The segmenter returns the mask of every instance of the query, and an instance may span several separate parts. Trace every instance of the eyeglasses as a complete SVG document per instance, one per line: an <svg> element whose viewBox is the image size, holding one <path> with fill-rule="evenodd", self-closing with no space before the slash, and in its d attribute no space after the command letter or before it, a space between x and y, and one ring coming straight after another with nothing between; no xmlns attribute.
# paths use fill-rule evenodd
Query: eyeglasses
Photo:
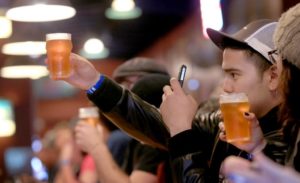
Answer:
<svg viewBox="0 0 300 183"><path fill-rule="evenodd" d="M273 64L275 64L279 58L279 55L278 50L274 49L276 50L272 50L268 52L268 56L270 60L272 63Z"/></svg>

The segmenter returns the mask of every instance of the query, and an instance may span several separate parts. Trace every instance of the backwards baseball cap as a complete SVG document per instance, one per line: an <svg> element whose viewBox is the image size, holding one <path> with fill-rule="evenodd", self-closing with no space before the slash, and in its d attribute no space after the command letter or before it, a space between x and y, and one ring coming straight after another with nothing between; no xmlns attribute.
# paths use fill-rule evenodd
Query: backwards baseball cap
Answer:
<svg viewBox="0 0 300 183"><path fill-rule="evenodd" d="M273 64L268 55L268 51L274 50L274 46L272 38L275 29L277 24L277 22L267 19L263 19L261 20L253 21L244 27L235 34L231 35L218 31L208 28L207 31L209 37L213 42L217 46L222 50L227 47L230 46L244 47L248 47L252 49L264 57L268 61Z"/></svg>

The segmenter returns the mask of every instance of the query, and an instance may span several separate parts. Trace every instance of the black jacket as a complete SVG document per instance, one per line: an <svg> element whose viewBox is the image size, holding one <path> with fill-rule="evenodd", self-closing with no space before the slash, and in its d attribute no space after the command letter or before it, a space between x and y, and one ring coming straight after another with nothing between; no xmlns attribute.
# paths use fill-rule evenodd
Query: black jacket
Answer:
<svg viewBox="0 0 300 183"><path fill-rule="evenodd" d="M225 142L219 140L219 133L218 124L220 121L215 114L215 112L204 115L196 116L193 128L178 134L169 140L169 149L174 163L183 159L184 159L184 168L182 178L184 182L208 182L212 183L217 182L223 182L223 177L218 174L222 163L225 158L231 155L239 156L247 159L251 159L252 155L233 146ZM264 134L267 140L267 146L263 149L264 153L272 159L279 163L284 164L287 146L283 141L282 134L280 130L281 126L277 121L277 107L272 109L269 113L259 120ZM200 123L202 125L195 125Z"/></svg>
<svg viewBox="0 0 300 183"><path fill-rule="evenodd" d="M164 124L158 109L143 101L133 94L107 78L105 78L100 88L93 93L88 95L89 99L94 102L107 117L116 125L137 139L151 145L165 149L169 149L174 164L178 168L183 167L182 175L178 174L180 178L184 182L206 182L213 183L219 181L219 168L224 158L230 155L237 155L248 158L248 154L228 144L218 140L218 135L219 131L218 124L220 120L214 112L203 114L199 108L192 125L192 129L181 133L171 138L168 129ZM282 135L279 131L280 125L278 125L276 115L276 109L273 109L268 115L260 120L263 131L269 143L264 150L265 154L274 160L280 163L284 162L286 146L282 141ZM183 164L177 164L184 159Z"/></svg>
<svg viewBox="0 0 300 183"><path fill-rule="evenodd" d="M289 125L284 126L284 134L286 142L289 144L285 161L285 165L293 167L296 171L300 172L300 132L299 121L294 121L290 123L289 124Z"/></svg>

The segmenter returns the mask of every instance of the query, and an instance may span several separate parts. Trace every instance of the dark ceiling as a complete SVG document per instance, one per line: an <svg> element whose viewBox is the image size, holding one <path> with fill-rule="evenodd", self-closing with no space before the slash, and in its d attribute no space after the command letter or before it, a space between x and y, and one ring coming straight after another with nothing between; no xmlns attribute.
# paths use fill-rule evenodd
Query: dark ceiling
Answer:
<svg viewBox="0 0 300 183"><path fill-rule="evenodd" d="M10 39L4 40L5 43L11 40L26 40L30 39L37 40L43 40L46 33L51 32L71 32L74 46L74 51L77 52L82 46L84 41L89 37L94 36L102 39L105 45L110 51L110 58L126 59L132 57L151 45L156 40L164 35L183 21L199 7L199 0L135 0L136 5L142 9L142 16L136 19L128 20L113 20L107 19L104 15L105 9L109 7L112 1L102 0L71 0L72 5L76 8L77 14L73 18L66 20L43 23L28 23L14 22L14 32ZM9 0L0 0L0 6L6 8L13 5L13 1Z"/></svg>

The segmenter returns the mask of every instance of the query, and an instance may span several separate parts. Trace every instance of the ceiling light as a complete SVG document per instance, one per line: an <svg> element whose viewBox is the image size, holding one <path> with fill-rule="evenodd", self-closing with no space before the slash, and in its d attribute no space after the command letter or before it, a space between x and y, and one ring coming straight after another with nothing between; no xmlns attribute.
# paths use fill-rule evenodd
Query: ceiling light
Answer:
<svg viewBox="0 0 300 183"><path fill-rule="evenodd" d="M112 19L131 19L139 17L141 14L142 13L140 8L136 7L134 1L132 0L114 0L112 3L111 8L108 8L105 13L106 17Z"/></svg>
<svg viewBox="0 0 300 183"><path fill-rule="evenodd" d="M46 43L43 41L22 41L24 42L19 42L7 43L3 45L2 49L2 53L8 55L39 55L46 54Z"/></svg>
<svg viewBox="0 0 300 183"><path fill-rule="evenodd" d="M98 39L94 38L90 38L92 39L87 40L84 45L84 49L87 53L94 54L102 52L104 48L104 45L102 41Z"/></svg>
<svg viewBox="0 0 300 183"><path fill-rule="evenodd" d="M33 2L29 0L17 0L14 7L10 9L6 12L6 16L10 19L15 21L30 22L42 22L60 20L67 19L72 17L75 16L76 12L74 8L70 6L69 7L70 3L62 0L52 4L40 4L33 4Z"/></svg>
<svg viewBox="0 0 300 183"><path fill-rule="evenodd" d="M130 11L134 9L135 5L136 4L132 1L134 0L114 0L112 3L112 7L111 5L112 9L113 9L117 11L125 12L126 11Z"/></svg>
<svg viewBox="0 0 300 183"><path fill-rule="evenodd" d="M14 118L14 115L11 102L8 100L4 99L0 99L0 137L5 137L14 135L16 130L16 126Z"/></svg>
<svg viewBox="0 0 300 183"><path fill-rule="evenodd" d="M41 57L34 58L30 57L18 56L13 56L15 57L11 57L5 61L4 65L1 69L1 77L5 78L18 79L23 78L38 79L40 78L48 75L48 71L46 67L46 66L39 64L37 60L41 59L39 58Z"/></svg>
<svg viewBox="0 0 300 183"><path fill-rule="evenodd" d="M46 76L48 75L48 71L46 67L45 66L31 65L20 65L16 66L7 66L2 68L1 71L1 77L5 78L18 79L23 78L38 79L44 76Z"/></svg>
<svg viewBox="0 0 300 183"><path fill-rule="evenodd" d="M12 23L10 19L9 21L9 19L5 17L0 15L0 38L7 38L11 36L12 32Z"/></svg>
<svg viewBox="0 0 300 183"><path fill-rule="evenodd" d="M103 43L100 39L92 38L90 39L89 39L84 43L84 47L83 48L80 52L81 55L89 59L99 59L104 58L108 56L109 52L105 47Z"/></svg>

